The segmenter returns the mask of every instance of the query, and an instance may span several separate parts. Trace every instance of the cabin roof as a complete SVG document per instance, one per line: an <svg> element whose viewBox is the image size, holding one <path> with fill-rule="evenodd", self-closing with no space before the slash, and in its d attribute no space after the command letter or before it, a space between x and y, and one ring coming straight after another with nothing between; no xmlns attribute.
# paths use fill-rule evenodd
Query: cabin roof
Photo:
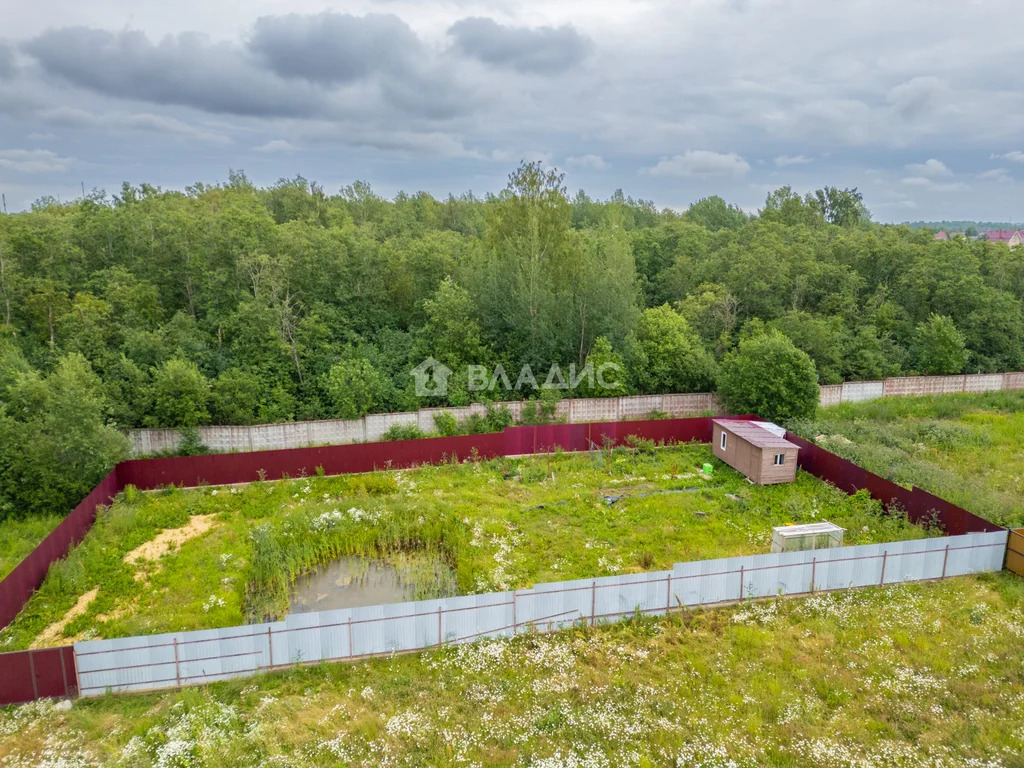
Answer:
<svg viewBox="0 0 1024 768"><path fill-rule="evenodd" d="M782 437L777 435L755 422L739 420L721 419L712 419L713 423L717 424L727 431L757 447L770 448L791 448L798 449L798 446Z"/></svg>

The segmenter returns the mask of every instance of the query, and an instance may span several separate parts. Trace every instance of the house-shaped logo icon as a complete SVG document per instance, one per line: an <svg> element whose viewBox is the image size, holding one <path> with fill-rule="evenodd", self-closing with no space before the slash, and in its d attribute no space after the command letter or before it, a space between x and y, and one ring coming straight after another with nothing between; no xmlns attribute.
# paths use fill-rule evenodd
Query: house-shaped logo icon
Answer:
<svg viewBox="0 0 1024 768"><path fill-rule="evenodd" d="M447 395L448 387L448 380L452 370L433 357L429 357L410 371L415 383L415 392L418 397L442 397Z"/></svg>

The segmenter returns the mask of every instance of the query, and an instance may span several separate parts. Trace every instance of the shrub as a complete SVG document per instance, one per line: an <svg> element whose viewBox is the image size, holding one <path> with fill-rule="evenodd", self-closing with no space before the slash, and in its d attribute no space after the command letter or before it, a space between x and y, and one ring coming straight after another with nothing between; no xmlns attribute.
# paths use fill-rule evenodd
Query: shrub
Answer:
<svg viewBox="0 0 1024 768"><path fill-rule="evenodd" d="M782 422L798 418L808 418L816 412L820 396L817 373L813 361L806 353L796 348L789 338L778 332L766 332L742 341L737 349L726 356L719 379L718 390L731 413L755 413L770 420Z"/></svg>
<svg viewBox="0 0 1024 768"><path fill-rule="evenodd" d="M460 424L454 415L447 411L443 411L434 415L433 419L437 433L441 436L446 437L450 437L460 434Z"/></svg>
<svg viewBox="0 0 1024 768"><path fill-rule="evenodd" d="M382 441L391 441L415 439L423 438L425 436L422 430L415 424L394 424L385 431L381 437Z"/></svg>

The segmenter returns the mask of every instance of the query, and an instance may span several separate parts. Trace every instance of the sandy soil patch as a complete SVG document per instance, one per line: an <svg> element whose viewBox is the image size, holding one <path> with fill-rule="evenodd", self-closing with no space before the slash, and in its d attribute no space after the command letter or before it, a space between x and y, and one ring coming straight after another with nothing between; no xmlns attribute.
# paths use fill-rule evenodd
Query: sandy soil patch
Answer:
<svg viewBox="0 0 1024 768"><path fill-rule="evenodd" d="M98 594L100 588L96 587L79 597L75 605L59 620L46 627L36 638L30 646L31 649L49 647L55 644L64 644L63 632L66 626L77 617L84 614Z"/></svg>
<svg viewBox="0 0 1024 768"><path fill-rule="evenodd" d="M124 556L124 562L134 564L141 560L155 560L173 548L179 547L184 543L207 532L215 523L215 515L196 515L191 518L188 524L180 528L164 530L153 539L141 545Z"/></svg>

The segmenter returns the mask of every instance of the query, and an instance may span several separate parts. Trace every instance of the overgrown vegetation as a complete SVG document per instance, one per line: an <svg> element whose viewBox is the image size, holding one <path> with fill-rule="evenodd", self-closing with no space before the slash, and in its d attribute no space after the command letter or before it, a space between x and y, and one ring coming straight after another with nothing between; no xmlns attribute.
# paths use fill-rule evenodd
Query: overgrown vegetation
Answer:
<svg viewBox="0 0 1024 768"><path fill-rule="evenodd" d="M1020 715L1024 662L1018 646L1024 633L1024 579L1005 574L776 600L716 610L692 610L670 617L448 648L440 651L353 664L327 664L183 691L83 700L60 712L49 701L0 711L0 762L14 766L267 766L523 766L529 768L648 766L714 766L799 768L1015 768L1024 749Z"/></svg>
<svg viewBox="0 0 1024 768"><path fill-rule="evenodd" d="M535 583L670 567L673 562L763 552L770 548L771 526L827 519L846 528L848 544L897 540L929 535L898 514L888 515L864 493L850 497L801 472L795 484L756 487L713 457L707 444L659 447L649 440L632 440L629 447L605 447L592 453L460 462L411 470L254 483L244 487L142 492L127 488L67 559L54 565L44 584L15 622L0 634L0 650L26 647L68 612L84 594L98 587L97 597L51 639L56 643L80 637L109 637L235 625L286 613L292 580L308 569L345 554L399 563L411 552L446 566L460 594L527 587ZM126 560L126 555L142 545L198 519L210 526L201 535L181 540L156 559ZM429 579L418 586L420 598L434 596L451 585L447 579ZM707 461L715 465L713 478L705 478L698 470Z"/></svg>
<svg viewBox="0 0 1024 768"><path fill-rule="evenodd" d="M998 524L1010 527L1024 527L1024 454L1021 450L1021 436L1024 432L1024 391L1006 391L980 394L959 394L925 397L893 397L861 403L847 403L822 409L814 420L791 422L793 430L866 468L903 485L917 485Z"/></svg>

